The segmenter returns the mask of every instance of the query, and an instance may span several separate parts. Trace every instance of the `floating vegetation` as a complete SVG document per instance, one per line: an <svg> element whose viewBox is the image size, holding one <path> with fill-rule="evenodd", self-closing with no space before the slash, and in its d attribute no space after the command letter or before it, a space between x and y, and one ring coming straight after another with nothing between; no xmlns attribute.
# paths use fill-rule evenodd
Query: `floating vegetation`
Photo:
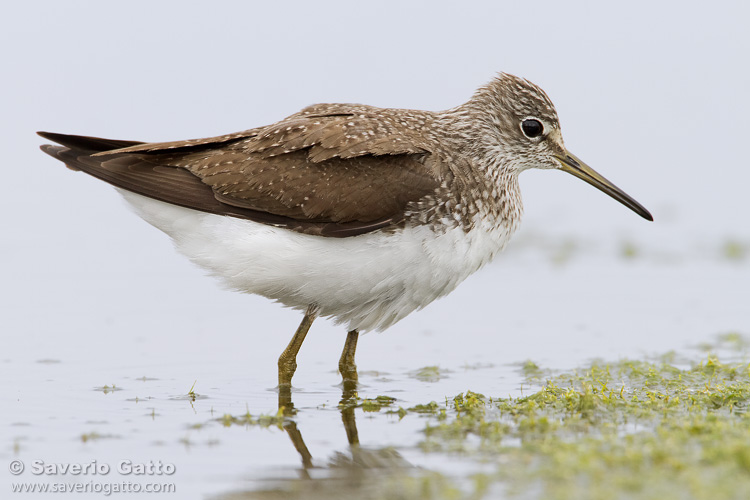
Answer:
<svg viewBox="0 0 750 500"><path fill-rule="evenodd" d="M267 428L274 426L282 430L285 419L282 407L277 413L272 415L266 414L261 414L254 417L248 410L245 414L237 416L226 414L216 420L226 427L237 426L255 426Z"/></svg>
<svg viewBox="0 0 750 500"><path fill-rule="evenodd" d="M338 406L340 410L357 408L361 408L365 412L379 412L381 409L391 407L396 402L396 398L388 396L378 396L374 398L360 398L356 393L353 397L347 398L341 401Z"/></svg>
<svg viewBox="0 0 750 500"><path fill-rule="evenodd" d="M187 395L193 403L194 401L195 403L197 395L194 391L195 386L197 382L197 380L195 380L193 384L187 394Z"/></svg>
<svg viewBox="0 0 750 500"><path fill-rule="evenodd" d="M625 360L615 363L593 363L583 369L550 377L538 391L527 397L494 399L468 390L441 404L433 403L404 410L405 415L412 413L433 415L425 428L421 448L426 452L473 454L484 463L495 463L497 472L483 475L483 481L503 489L507 497L555 499L685 498L708 499L750 498L750 415L747 410L750 399L750 365L746 363L724 363L714 356L709 356L685 368L662 361ZM726 337L719 342L738 342L736 337Z"/></svg>
<svg viewBox="0 0 750 500"><path fill-rule="evenodd" d="M102 386L94 387L93 390L98 392L102 392L105 394L109 394L117 391L121 391L122 389L121 387L117 387L115 384L109 385L104 384L106 385Z"/></svg>
<svg viewBox="0 0 750 500"><path fill-rule="evenodd" d="M738 332L725 332L691 358L672 352L659 356L613 362L593 361L578 369L554 373L529 360L518 365L523 381L533 391L518 397L493 397L472 391L406 408L396 406L396 399L385 396L364 400L354 393L339 404L349 436L356 436L348 452L336 454L348 460L338 460L314 478L287 481L277 488L227 495L221 498L366 498L475 499L490 498L556 500L660 500L665 499L722 500L750 498L750 363L746 360L750 341ZM436 471L407 463L398 447L388 451L399 460L372 459L385 453L382 449L359 445L353 415L356 408L399 416L399 420L417 418L424 423L419 447L425 455L439 455L463 464L454 471ZM248 413L241 417L227 415L218 420L228 426L239 424L282 427L293 437L298 429L280 413L274 416L253 416Z"/></svg>
<svg viewBox="0 0 750 500"><path fill-rule="evenodd" d="M410 376L424 382L436 382L443 378L447 377L448 370L442 369L438 366L426 366L410 373Z"/></svg>
<svg viewBox="0 0 750 500"><path fill-rule="evenodd" d="M728 351L737 354L747 355L748 351L750 351L750 339L741 333L736 331L731 331L717 335L714 341L699 344L695 347L699 350L709 354L718 352L719 351Z"/></svg>
<svg viewBox="0 0 750 500"><path fill-rule="evenodd" d="M729 260L740 261L746 259L750 254L750 245L744 243L737 240L728 240L723 244L722 252L724 257Z"/></svg>
<svg viewBox="0 0 750 500"><path fill-rule="evenodd" d="M580 243L571 238L566 238L561 241L556 242L550 256L550 259L553 264L557 266L562 266L569 263L573 257L580 249Z"/></svg>
<svg viewBox="0 0 750 500"><path fill-rule="evenodd" d="M620 256L625 259L633 259L639 256L639 250L637 246L631 241L625 241L620 244Z"/></svg>
<svg viewBox="0 0 750 500"><path fill-rule="evenodd" d="M120 437L110 434L100 434L94 431L94 432L85 433L80 436L81 442L86 443L92 441L97 441L103 439L116 439Z"/></svg>
<svg viewBox="0 0 750 500"><path fill-rule="evenodd" d="M520 370L521 372L527 380L536 380L548 374L549 372L541 369L536 363L530 360L528 360L520 365Z"/></svg>
<svg viewBox="0 0 750 500"><path fill-rule="evenodd" d="M197 381L196 379L192 385L188 392L184 394L179 395L170 397L169 399L177 401L184 400L190 401L191 405L198 400L204 400L209 398L208 396L201 394L195 392L195 388Z"/></svg>

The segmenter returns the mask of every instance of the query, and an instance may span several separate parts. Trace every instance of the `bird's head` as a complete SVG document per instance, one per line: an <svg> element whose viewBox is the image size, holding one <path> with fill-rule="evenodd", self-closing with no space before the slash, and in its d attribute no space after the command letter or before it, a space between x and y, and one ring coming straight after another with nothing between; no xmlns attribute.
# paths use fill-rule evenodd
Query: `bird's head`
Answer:
<svg viewBox="0 0 750 500"><path fill-rule="evenodd" d="M651 214L639 203L567 150L564 143L556 110L550 99L541 88L527 80L502 72L498 77L478 90L470 101L460 108L475 124L480 123L481 136L473 138L473 147L480 150L488 164L515 175L528 168L555 169L565 171L583 180L612 197L646 219L653 220Z"/></svg>

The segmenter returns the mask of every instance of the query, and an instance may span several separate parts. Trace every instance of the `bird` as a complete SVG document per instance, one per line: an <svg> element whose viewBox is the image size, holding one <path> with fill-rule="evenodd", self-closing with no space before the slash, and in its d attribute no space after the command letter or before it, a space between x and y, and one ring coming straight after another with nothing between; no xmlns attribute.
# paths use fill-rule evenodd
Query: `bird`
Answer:
<svg viewBox="0 0 750 500"><path fill-rule="evenodd" d="M523 209L518 174L530 168L560 170L587 182L651 222L653 218L646 208L566 149L556 109L545 92L529 80L501 72L476 91L467 102L440 112L331 103L312 105L276 123L226 135L197 139L152 143L43 132L38 135L59 145L43 144L41 150L72 168L114 185L139 216L171 237L178 251L234 290L263 296L304 313L302 321L278 361L279 388L289 389L297 366L296 356L315 318L324 317L346 327L347 335L338 365L344 383L358 383L355 355L359 333L383 330L448 293L501 252L520 224Z"/></svg>

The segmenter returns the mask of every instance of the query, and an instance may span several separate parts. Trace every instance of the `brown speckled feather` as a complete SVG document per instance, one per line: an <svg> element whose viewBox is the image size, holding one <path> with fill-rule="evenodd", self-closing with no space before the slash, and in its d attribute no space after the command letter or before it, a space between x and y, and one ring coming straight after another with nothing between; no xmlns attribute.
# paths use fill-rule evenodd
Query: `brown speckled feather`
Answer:
<svg viewBox="0 0 750 500"><path fill-rule="evenodd" d="M83 170L107 182L143 195L194 209L269 223L307 233L336 236L350 236L401 223L408 206L436 193L443 177L435 168L439 164L431 154L424 132L430 125L431 113L381 109L357 105L326 104L313 106L271 126L211 138L163 143L141 143L41 133L45 137L69 148L46 147L45 151L63 161L72 168Z"/></svg>
<svg viewBox="0 0 750 500"><path fill-rule="evenodd" d="M364 156L348 159L334 158L321 162L313 162L305 149L266 158L254 153L247 154L229 147L213 152L162 158L165 163L187 169L213 189L217 199L228 204L300 219L325 220L335 222L370 221L399 214L410 201L416 201L436 188L437 184L432 176L426 174L424 166L414 158L405 155L376 157Z"/></svg>
<svg viewBox="0 0 750 500"><path fill-rule="evenodd" d="M197 177L185 169L162 166L152 163L148 157L137 158L133 156L122 157L113 157L106 161L92 159L90 152L83 153L79 150L45 144L40 148L51 156L63 162L72 170L82 170L117 187L141 194L161 201L209 213L230 216L285 228L307 234L334 237L346 237L364 233L393 225L392 219L375 220L368 223L359 222L333 223L321 221L305 221L253 210L240 208L220 202L214 195L213 191ZM98 139L85 137L89 141ZM45 136L52 134L40 133Z"/></svg>

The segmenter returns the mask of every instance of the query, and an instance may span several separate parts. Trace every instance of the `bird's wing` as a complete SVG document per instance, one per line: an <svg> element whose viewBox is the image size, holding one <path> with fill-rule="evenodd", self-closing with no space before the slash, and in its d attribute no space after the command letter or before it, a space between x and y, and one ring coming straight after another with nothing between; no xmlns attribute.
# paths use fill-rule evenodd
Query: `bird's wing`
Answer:
<svg viewBox="0 0 750 500"><path fill-rule="evenodd" d="M131 143L120 141L124 147L111 148L112 141L48 134L41 135L69 147L63 148L47 147L46 151L67 164L123 188L161 200L199 210L255 220L307 233L331 236L348 236L360 234L402 222L408 204L433 194L441 183L441 176L423 132L429 125L429 114L406 114L402 116L376 108L352 105L319 105L308 108L272 126L213 138L166 143Z"/></svg>

